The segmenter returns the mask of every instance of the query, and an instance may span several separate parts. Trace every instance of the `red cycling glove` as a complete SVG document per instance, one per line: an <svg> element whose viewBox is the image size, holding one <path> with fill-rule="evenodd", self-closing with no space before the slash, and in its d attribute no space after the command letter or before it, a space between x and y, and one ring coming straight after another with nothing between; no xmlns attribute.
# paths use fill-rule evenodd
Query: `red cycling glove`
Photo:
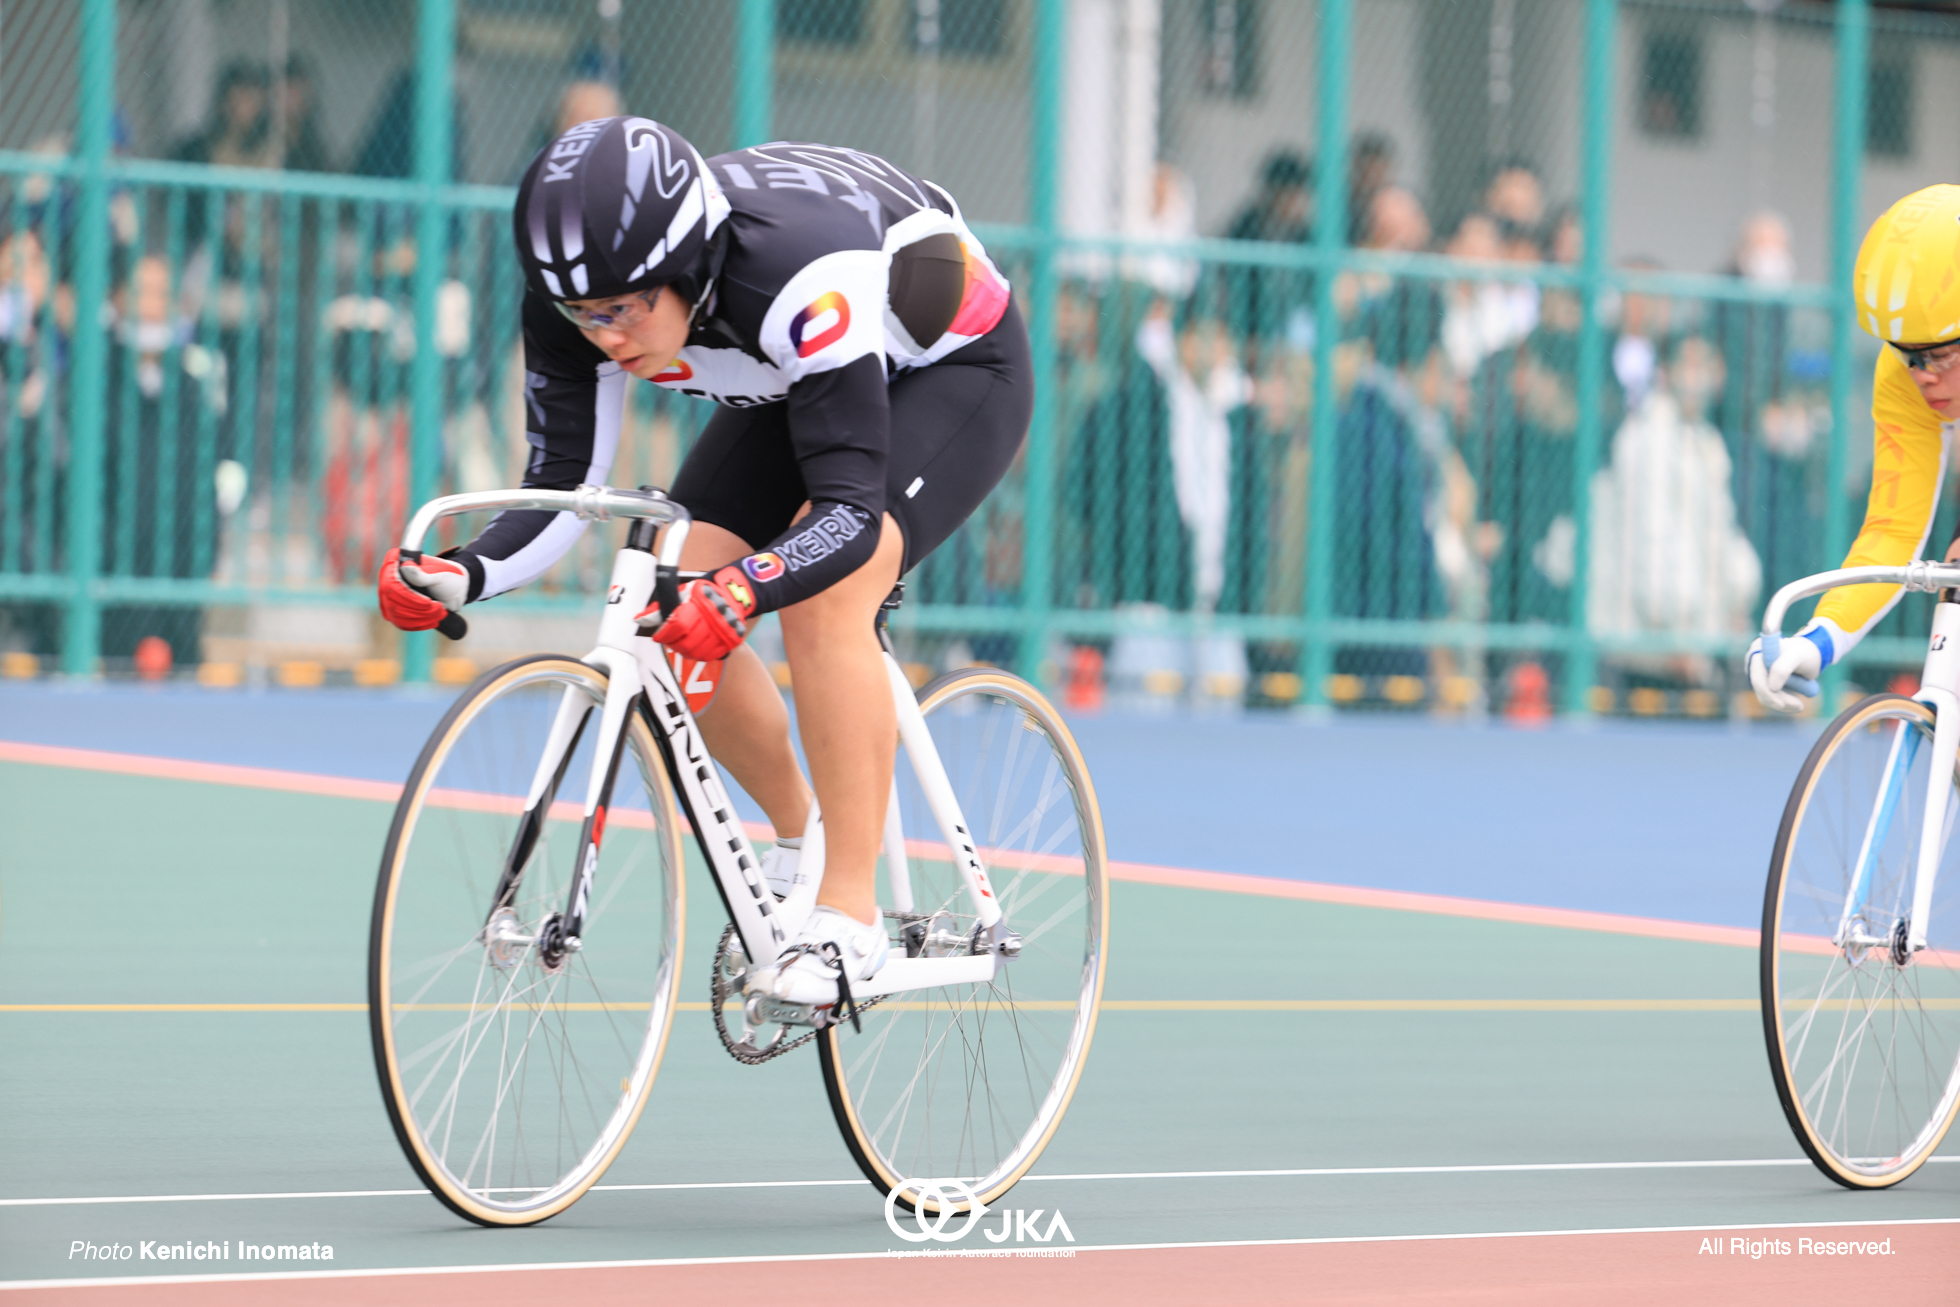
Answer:
<svg viewBox="0 0 1960 1307"><path fill-rule="evenodd" d="M467 569L457 563L426 553L418 563L401 564L399 548L391 548L385 557L378 576L379 607L384 618L399 629L413 631L435 629L448 614L461 608L468 598L470 579Z"/></svg>
<svg viewBox="0 0 1960 1307"><path fill-rule="evenodd" d="M637 616L642 630L650 633L653 639L689 659L708 662L723 659L745 639L756 604L751 584L740 568L732 565L681 587L679 605L664 621L657 602Z"/></svg>

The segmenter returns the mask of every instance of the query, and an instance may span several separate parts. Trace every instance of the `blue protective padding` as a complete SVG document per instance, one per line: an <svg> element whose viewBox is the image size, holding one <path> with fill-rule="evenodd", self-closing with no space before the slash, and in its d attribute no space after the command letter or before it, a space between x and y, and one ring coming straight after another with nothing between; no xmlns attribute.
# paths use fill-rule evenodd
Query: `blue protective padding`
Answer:
<svg viewBox="0 0 1960 1307"><path fill-rule="evenodd" d="M1810 640L1819 649L1821 657L1821 667L1830 667L1834 661L1834 644L1827 629L1820 626L1799 633L1802 637Z"/></svg>
<svg viewBox="0 0 1960 1307"><path fill-rule="evenodd" d="M1819 683L1815 679L1793 676L1786 679L1784 688L1806 697L1817 697L1820 691ZM1766 634L1761 637L1760 655L1764 661L1766 669L1774 665L1780 653L1781 636L1776 634ZM1824 665L1829 666L1831 649L1827 634L1822 643L1816 642L1824 658ZM1810 638L1814 633L1805 631L1804 638Z"/></svg>

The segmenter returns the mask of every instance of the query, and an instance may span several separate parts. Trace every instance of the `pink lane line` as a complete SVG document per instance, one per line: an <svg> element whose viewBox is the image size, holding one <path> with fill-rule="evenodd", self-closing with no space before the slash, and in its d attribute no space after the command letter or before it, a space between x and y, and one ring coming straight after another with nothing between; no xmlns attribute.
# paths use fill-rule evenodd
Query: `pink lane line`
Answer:
<svg viewBox="0 0 1960 1307"><path fill-rule="evenodd" d="M0 762L13 762L130 775L394 803L403 789L399 783L363 780L265 768L189 761L141 755L0 740Z"/></svg>
<svg viewBox="0 0 1960 1307"><path fill-rule="evenodd" d="M1214 891L1612 933L1754 948L1760 943L1758 930L1418 893L1155 866L1147 864L1111 862L1109 871L1113 879Z"/></svg>
<svg viewBox="0 0 1960 1307"><path fill-rule="evenodd" d="M1137 863L1111 861L1108 874L1115 880L1209 891L1564 928L1751 948L1759 946L1759 932L1749 929L1402 891L1386 890ZM393 803L400 797L401 784L246 766L185 761L141 755L0 740L0 761ZM435 805L497 810L509 801L453 791L437 791ZM1031 869L1065 871L1066 858L1030 858ZM769 838L770 828L763 823L744 823L753 837ZM931 841L907 841L921 855L936 846Z"/></svg>

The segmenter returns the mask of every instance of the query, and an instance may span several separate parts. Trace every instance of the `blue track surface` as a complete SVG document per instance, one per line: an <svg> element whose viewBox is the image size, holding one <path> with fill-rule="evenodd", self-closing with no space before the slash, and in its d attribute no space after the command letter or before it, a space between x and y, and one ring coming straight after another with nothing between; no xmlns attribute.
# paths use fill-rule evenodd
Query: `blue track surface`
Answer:
<svg viewBox="0 0 1960 1307"><path fill-rule="evenodd" d="M1095 778L1114 858L1180 866L1753 927L1758 923L1764 872L1784 797L1814 735L1802 727L1619 723L1520 731L1498 725L1454 725L1413 718L1145 717L1113 714L1072 720ZM34 684L0 685L0 738L394 781L402 778L452 695L449 691L208 691L186 686Z"/></svg>

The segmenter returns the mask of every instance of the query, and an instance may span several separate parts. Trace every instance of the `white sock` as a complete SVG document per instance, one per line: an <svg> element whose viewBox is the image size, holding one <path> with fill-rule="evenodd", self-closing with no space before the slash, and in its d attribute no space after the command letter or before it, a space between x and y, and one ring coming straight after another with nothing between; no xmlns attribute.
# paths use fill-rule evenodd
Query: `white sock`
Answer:
<svg viewBox="0 0 1960 1307"><path fill-rule="evenodd" d="M776 845L762 858L762 870L767 887L780 898L786 898L798 882L798 868L802 841L800 837L794 840L778 840Z"/></svg>

